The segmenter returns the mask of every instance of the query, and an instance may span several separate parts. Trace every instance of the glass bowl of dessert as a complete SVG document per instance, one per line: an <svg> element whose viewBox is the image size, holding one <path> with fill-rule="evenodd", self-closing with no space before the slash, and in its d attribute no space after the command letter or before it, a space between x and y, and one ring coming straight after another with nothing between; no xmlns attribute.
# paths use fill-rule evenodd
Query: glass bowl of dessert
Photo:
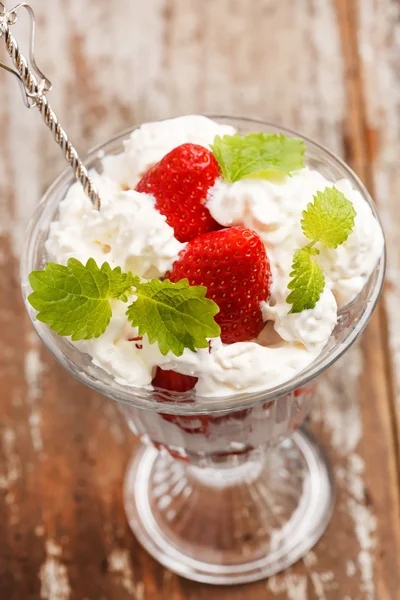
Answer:
<svg viewBox="0 0 400 600"><path fill-rule="evenodd" d="M383 232L374 205L365 187L347 165L322 146L287 129L256 120L231 117L187 116L137 127L120 134L88 154L85 161L101 194L100 210L96 210L69 172L64 172L44 195L29 226L21 267L22 288L28 312L35 328L47 348L70 373L98 392L118 402L132 432L142 439L126 473L124 492L126 514L133 532L152 556L174 572L193 580L218 584L242 583L267 577L294 563L313 547L329 521L334 498L332 476L322 448L302 426L316 392L318 376L344 354L368 323L381 292L385 265Z"/></svg>

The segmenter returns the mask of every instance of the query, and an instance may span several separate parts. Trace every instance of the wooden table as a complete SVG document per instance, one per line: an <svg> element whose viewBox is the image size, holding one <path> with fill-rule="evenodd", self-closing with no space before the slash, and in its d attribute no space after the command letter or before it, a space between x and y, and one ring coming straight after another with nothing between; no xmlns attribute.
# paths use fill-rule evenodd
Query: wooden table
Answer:
<svg viewBox="0 0 400 600"><path fill-rule="evenodd" d="M400 360L400 245L397 232L400 225L400 3L395 0L103 0L31 0L38 17L38 62L55 84L49 99L79 149L84 150L133 123L185 113L217 112L256 116L292 127L321 141L349 161L375 196L387 232L389 268L384 297L361 342L324 377L312 418L314 430L328 448L336 479L337 503L329 528L317 546L298 564L270 580L235 588L214 588L182 580L159 566L143 551L129 530L122 510L121 488L123 475L134 443L114 404L71 379L40 344L23 310L18 284L18 260L28 218L44 190L64 166L63 159L35 111L28 112L22 105L17 84L6 73L0 72L0 199L0 298L0 414L0 600L159 600L272 600L392 600L400 598L399 444ZM28 33L21 22L20 40Z"/></svg>

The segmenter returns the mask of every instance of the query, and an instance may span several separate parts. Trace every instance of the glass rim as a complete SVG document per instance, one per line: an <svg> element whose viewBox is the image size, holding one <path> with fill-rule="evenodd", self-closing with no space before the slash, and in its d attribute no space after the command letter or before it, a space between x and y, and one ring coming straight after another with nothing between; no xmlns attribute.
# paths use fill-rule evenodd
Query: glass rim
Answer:
<svg viewBox="0 0 400 600"><path fill-rule="evenodd" d="M369 279L375 275L375 283L355 326L342 342L334 345L322 361L318 356L303 370L287 381L276 386L255 392L239 392L224 396L203 396L196 394L193 401L185 403L184 399L188 394L168 392L168 398L161 402L154 399L140 397L140 393L150 394L153 389L115 383L119 392L113 394L109 384L99 380L95 383L81 373L68 369L62 359L65 355L58 346L49 328L35 319L25 293L28 272L30 240L36 225L35 217L60 186L72 184L76 179L68 166L53 182L44 193L30 220L26 233L25 242L21 259L21 279L24 302L34 328L49 352L74 376L83 383L101 394L118 401L142 409L177 415L220 414L252 407L268 402L274 401L306 385L321 374L338 360L353 344L366 327L377 304L382 290L386 267L386 247ZM235 115L205 114L204 116L215 119L246 122L276 129L290 136L300 137L313 147L319 150L343 169L351 180L355 182L372 211L383 233L382 224L370 194L360 179L345 161L321 144L295 130L260 119ZM93 147L83 155L83 162L94 159L108 147L119 141L123 142L129 134L142 124L138 124L127 128L109 138L104 142ZM158 394L163 390L154 387ZM103 369L98 369L114 377Z"/></svg>

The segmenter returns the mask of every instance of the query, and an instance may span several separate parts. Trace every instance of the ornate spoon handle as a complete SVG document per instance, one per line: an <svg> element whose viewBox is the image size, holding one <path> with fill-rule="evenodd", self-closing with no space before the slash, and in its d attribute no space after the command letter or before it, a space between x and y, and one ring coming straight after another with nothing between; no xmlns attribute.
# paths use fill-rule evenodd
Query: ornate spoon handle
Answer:
<svg viewBox="0 0 400 600"><path fill-rule="evenodd" d="M29 4L22 2L8 12L3 5L0 1L0 38L4 37L6 48L16 69L11 68L0 62L1 67L18 78L22 90L25 103L28 108L37 107L42 116L44 121L53 134L55 140L62 150L67 161L73 169L75 176L80 183L96 209L100 209L100 196L77 152L71 143L65 131L61 126L55 112L51 109L46 96L46 92L51 90L52 85L37 66L35 59L34 47L35 41L35 16L33 10ZM21 53L17 41L11 33L9 28L17 21L19 9L24 9L28 12L31 23L30 52L29 50L30 65Z"/></svg>

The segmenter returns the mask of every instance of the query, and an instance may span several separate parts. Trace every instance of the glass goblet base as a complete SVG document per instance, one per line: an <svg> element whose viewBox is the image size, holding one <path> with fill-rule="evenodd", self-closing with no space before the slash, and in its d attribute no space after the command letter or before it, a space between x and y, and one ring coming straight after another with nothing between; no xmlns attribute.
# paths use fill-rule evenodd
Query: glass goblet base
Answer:
<svg viewBox="0 0 400 600"><path fill-rule="evenodd" d="M299 430L290 438L263 454L255 454L246 462L236 466L201 468L176 460L150 446L141 445L132 459L125 478L125 508L129 523L138 540L153 557L170 570L188 579L211 584L237 584L259 580L277 573L291 565L307 553L316 543L324 531L330 519L334 498L331 473L324 454L309 433Z"/></svg>

